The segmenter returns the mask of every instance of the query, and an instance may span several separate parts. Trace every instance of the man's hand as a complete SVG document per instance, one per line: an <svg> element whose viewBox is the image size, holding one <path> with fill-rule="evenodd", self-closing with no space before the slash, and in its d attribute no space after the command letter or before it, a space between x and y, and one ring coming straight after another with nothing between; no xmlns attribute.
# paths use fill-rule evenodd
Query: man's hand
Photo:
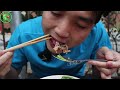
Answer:
<svg viewBox="0 0 120 90"><path fill-rule="evenodd" d="M13 56L13 52L10 52L4 53L4 51L1 51L0 54L0 77L3 78L10 70L12 57Z"/></svg>
<svg viewBox="0 0 120 90"><path fill-rule="evenodd" d="M95 61L89 61L88 63L96 66L98 70L99 70L101 74L101 78L104 79L111 79L112 74L117 71L118 68L120 68L120 54L107 48L108 47L104 47L100 49L99 49L97 53L97 58L101 59L105 59L109 61L105 62Z"/></svg>

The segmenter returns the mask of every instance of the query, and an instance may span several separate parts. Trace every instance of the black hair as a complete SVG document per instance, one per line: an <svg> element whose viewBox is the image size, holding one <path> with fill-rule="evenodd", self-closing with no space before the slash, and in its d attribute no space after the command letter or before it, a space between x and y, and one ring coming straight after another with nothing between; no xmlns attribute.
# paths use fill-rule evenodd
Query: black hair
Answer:
<svg viewBox="0 0 120 90"><path fill-rule="evenodd" d="M94 11L96 15L95 25L97 22L98 24L98 22L101 18L103 15L104 17L108 16L108 14L112 11Z"/></svg>

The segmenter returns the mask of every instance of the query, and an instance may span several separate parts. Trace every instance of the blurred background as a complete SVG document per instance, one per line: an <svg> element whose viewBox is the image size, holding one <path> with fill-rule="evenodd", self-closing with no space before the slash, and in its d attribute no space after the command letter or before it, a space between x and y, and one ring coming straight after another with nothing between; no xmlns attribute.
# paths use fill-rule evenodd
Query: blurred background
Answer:
<svg viewBox="0 0 120 90"><path fill-rule="evenodd" d="M10 13L11 15L11 21L9 22L4 22L1 17L3 16L1 16L0 15L1 20L0 18L0 50L2 50L6 48L8 42L11 35L15 29L20 23L29 19L36 18L34 17L41 16L42 12L43 11L0 11L1 15L3 15L4 12Z"/></svg>
<svg viewBox="0 0 120 90"><path fill-rule="evenodd" d="M11 15L11 21L6 23L2 21L3 20L0 20L0 50L1 50L5 49L13 32L15 29L20 23L29 19L35 18L42 15L42 11L0 11L0 15L1 14L4 12L9 12ZM113 45L113 50L114 50L120 53L120 11L111 11L113 12L109 13L108 17L107 15L106 17L102 16L101 20L104 24L106 28L106 30L108 33L109 37L111 41L112 47ZM31 70L29 62L28 63L24 68L23 66L23 72L21 72L20 77L21 78L25 78L32 73L32 70ZM91 68L91 66L88 66L86 69L86 73L89 74L91 74L92 73ZM112 76L116 77L120 76L120 70L119 70ZM0 16L0 18L2 19L3 16Z"/></svg>

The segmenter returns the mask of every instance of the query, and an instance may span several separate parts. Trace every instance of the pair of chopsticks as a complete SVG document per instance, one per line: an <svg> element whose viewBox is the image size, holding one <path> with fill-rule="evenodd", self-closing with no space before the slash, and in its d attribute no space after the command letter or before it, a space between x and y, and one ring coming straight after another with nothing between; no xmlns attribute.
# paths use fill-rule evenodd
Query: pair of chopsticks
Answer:
<svg viewBox="0 0 120 90"><path fill-rule="evenodd" d="M24 43L17 45L7 49L3 50L4 52L8 52L13 51L20 48L34 44L42 41L50 39L52 37L48 34L43 36L42 36L38 38L34 39Z"/></svg>
<svg viewBox="0 0 120 90"><path fill-rule="evenodd" d="M58 59L59 60L61 60L67 62L74 63L78 63L78 64L83 62L87 62L92 60L93 62L94 59L86 59L82 60L83 59L79 60L81 59L75 60L62 56L60 54L58 55L55 56L55 55L52 56ZM95 60L96 61L105 62L109 61L105 59L95 59ZM108 60L110 61L115 61L117 60Z"/></svg>

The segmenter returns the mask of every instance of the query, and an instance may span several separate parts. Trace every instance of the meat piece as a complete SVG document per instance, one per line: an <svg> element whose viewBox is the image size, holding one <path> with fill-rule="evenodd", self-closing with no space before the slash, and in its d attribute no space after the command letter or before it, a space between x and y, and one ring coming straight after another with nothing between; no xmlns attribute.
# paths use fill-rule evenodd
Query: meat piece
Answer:
<svg viewBox="0 0 120 90"><path fill-rule="evenodd" d="M53 49L54 49L57 54L58 49L59 50L62 50L64 52L62 53L67 53L71 51L69 49L68 51L68 46L66 44L62 45L61 46L59 42L56 42L56 43Z"/></svg>

